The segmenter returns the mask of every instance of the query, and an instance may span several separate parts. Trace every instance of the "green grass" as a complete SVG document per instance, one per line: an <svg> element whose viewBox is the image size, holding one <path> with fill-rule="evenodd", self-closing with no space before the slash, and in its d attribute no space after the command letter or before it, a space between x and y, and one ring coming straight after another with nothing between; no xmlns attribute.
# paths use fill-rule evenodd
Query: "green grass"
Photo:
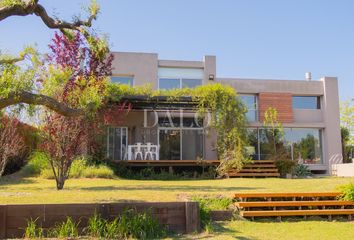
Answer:
<svg viewBox="0 0 354 240"><path fill-rule="evenodd" d="M223 222L215 225L213 234L201 234L197 236L188 236L183 239L204 239L227 240L235 239L244 240L318 240L349 240L353 239L354 233L354 222L337 222L315 221L291 222L283 222L279 223L275 222L265 223L261 222L239 221L234 221L232 222Z"/></svg>
<svg viewBox="0 0 354 240"><path fill-rule="evenodd" d="M154 181L111 179L68 179L63 191L56 191L54 180L48 180L41 178L21 178L17 176L10 176L0 179L0 204L41 203L73 203L96 202L129 201L172 201L181 200L187 196L200 195L231 196L236 192L302 192L335 191L338 186L354 182L354 178L333 178L329 177L308 179L279 179L275 178L259 179L249 179L245 178L237 179L207 180ZM271 223L242 221L234 221L213 224L213 234L204 233L196 235L174 237L173 239L214 239L271 240L275 239L298 240L314 239L329 240L339 239L343 240L350 239L354 236L354 222L337 222L315 221Z"/></svg>
<svg viewBox="0 0 354 240"><path fill-rule="evenodd" d="M0 204L41 203L73 203L96 202L127 201L175 201L186 195L216 195L231 196L236 192L301 192L334 191L340 185L346 184L354 182L354 178L330 178L296 179L280 179L276 178L258 179L238 178L232 179L210 180L179 180L169 181L106 179L70 179L66 181L64 190L58 192L55 187L55 181L39 178L21 178L12 176L0 178Z"/></svg>

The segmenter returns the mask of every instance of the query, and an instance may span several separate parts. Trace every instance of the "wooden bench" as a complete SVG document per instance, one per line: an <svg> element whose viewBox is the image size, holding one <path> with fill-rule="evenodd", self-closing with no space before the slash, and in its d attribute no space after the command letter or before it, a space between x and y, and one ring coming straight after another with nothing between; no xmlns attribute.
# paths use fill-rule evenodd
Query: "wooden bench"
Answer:
<svg viewBox="0 0 354 240"><path fill-rule="evenodd" d="M234 205L237 207L241 208L241 207L245 208L245 207L249 208L256 207L281 207L281 206L286 207L290 207L311 206L354 206L354 202L350 201L343 201L331 200L329 201L269 201L263 202L265 201L257 202L236 202Z"/></svg>

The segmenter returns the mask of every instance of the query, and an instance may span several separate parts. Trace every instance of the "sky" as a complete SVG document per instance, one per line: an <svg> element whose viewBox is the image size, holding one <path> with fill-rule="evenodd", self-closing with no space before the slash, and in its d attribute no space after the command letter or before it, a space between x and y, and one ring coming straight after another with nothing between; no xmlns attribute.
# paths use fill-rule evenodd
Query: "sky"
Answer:
<svg viewBox="0 0 354 240"><path fill-rule="evenodd" d="M217 59L217 77L227 77L304 80L306 72L312 72L313 80L325 76L335 76L339 78L340 97L342 101L354 98L354 0L348 0L184 0L98 0L101 6L101 13L93 26L97 31L108 36L112 51L154 52L159 54L159 59L202 60L204 55L215 55ZM0 22L0 49L8 53L16 53L29 44L37 44L39 51L48 52L47 46L54 32L46 27L36 15L26 17L10 17ZM50 14L69 20L80 13L84 16L83 9L90 0L39 0L45 6Z"/></svg>

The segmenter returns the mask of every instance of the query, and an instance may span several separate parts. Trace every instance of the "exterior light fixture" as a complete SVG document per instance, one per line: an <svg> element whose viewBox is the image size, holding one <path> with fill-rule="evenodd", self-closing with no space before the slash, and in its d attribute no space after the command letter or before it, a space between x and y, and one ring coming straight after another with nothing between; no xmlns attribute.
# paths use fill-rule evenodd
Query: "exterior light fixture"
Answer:
<svg viewBox="0 0 354 240"><path fill-rule="evenodd" d="M207 78L211 81L214 81L215 77L215 75L213 74L209 74L209 78Z"/></svg>

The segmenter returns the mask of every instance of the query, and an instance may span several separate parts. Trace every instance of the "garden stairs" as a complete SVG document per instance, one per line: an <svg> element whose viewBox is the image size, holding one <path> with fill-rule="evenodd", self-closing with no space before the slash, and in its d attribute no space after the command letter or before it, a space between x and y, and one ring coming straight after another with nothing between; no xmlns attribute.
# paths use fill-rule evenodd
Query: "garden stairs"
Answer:
<svg viewBox="0 0 354 240"><path fill-rule="evenodd" d="M242 169L239 171L230 171L228 174L229 177L279 177L280 175L276 166L274 160L255 160L257 161L252 161L251 163L244 165Z"/></svg>
<svg viewBox="0 0 354 240"><path fill-rule="evenodd" d="M341 217L345 216L350 222L354 213L354 202L350 201L341 201L337 199L340 193L336 192L323 192L321 193L245 193L235 194L235 207L240 211L240 215L246 218L250 218L253 220L256 218L277 218L280 222L283 217L301 217L301 219L305 219L309 216L324 216L328 217L328 220L332 220L332 217Z"/></svg>

